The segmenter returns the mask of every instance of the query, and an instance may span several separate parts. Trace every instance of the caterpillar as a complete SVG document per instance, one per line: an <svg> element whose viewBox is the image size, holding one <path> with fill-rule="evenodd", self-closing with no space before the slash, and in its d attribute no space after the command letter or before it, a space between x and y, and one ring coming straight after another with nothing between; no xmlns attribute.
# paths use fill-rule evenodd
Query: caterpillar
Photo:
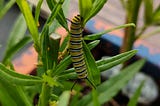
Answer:
<svg viewBox="0 0 160 106"><path fill-rule="evenodd" d="M69 51L70 53L73 65L73 67L74 67L79 79L86 79L88 74L86 69L86 65L85 63L83 50L82 45L82 31L83 29L81 23L82 19L80 15L78 15L74 17L71 22L70 33L71 34L70 41Z"/></svg>
<svg viewBox="0 0 160 106"><path fill-rule="evenodd" d="M70 39L69 51L70 53L73 65L78 76L78 79L87 79L91 85L95 88L96 88L92 82L87 78L88 75L86 66L84 58L84 55L82 41L82 30L83 32L82 23L82 17L79 15L78 15L74 17L71 22L70 33L71 34ZM72 89L74 85L75 85L77 81L76 81L72 87Z"/></svg>

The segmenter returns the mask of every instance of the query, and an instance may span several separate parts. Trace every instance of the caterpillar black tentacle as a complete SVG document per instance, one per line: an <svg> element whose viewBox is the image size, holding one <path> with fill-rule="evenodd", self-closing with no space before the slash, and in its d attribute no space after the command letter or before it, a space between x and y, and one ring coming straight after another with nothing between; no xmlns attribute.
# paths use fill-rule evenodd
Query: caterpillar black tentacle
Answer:
<svg viewBox="0 0 160 106"><path fill-rule="evenodd" d="M84 58L84 54L82 44L82 34L83 30L82 25L82 17L79 15L78 15L74 17L71 22L70 33L71 34L70 39L69 51L70 53L73 65L78 76L78 79L87 79L90 84L95 88L94 84L87 78L88 73L87 72L86 66ZM76 81L73 86L78 82Z"/></svg>

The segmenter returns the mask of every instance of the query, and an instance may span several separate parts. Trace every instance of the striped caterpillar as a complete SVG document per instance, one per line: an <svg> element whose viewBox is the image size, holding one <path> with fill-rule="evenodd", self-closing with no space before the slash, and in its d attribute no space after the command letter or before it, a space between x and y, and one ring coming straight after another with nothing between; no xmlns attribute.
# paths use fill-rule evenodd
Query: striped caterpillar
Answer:
<svg viewBox="0 0 160 106"><path fill-rule="evenodd" d="M83 47L82 42L82 30L83 32L82 23L82 19L80 15L78 15L74 17L71 22L70 33L71 34L70 41L69 50L71 57L73 65L78 76L78 79L87 79L91 84L94 88L95 88L93 84L87 77L88 74L87 71L85 62L84 57Z"/></svg>

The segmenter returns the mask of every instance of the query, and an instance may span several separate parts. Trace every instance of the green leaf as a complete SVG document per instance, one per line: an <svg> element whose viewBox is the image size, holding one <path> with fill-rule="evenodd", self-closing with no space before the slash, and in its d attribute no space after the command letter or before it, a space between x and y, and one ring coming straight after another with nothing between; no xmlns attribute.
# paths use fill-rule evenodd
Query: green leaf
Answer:
<svg viewBox="0 0 160 106"><path fill-rule="evenodd" d="M0 20L14 4L15 3L15 0L9 0L7 3L7 4L5 4L5 6L3 8L0 7ZM2 1L0 1L0 4L2 3L2 4L4 4ZM0 6L2 6L0 5Z"/></svg>
<svg viewBox="0 0 160 106"><path fill-rule="evenodd" d="M127 106L137 106L138 100L139 96L140 97L142 89L144 85L145 81L142 81L139 86L136 90L132 97L131 97Z"/></svg>
<svg viewBox="0 0 160 106"><path fill-rule="evenodd" d="M5 81L7 81L13 84L19 85L30 86L28 85L41 84L43 82L41 78L39 77L27 75L25 75L17 73L14 71L5 67L3 64L0 64L0 72L1 70L0 74L0 78Z"/></svg>
<svg viewBox="0 0 160 106"><path fill-rule="evenodd" d="M11 106L11 105L13 106L17 106L17 105L21 106L25 105L23 106L32 106L32 104L30 98L29 99L28 95L26 95L22 87L13 85L13 84L6 81L3 81L1 78L0 80L0 87L1 89L0 94L0 98L2 105L5 104L4 106L8 106L6 105ZM12 101L11 102L5 103L3 103L8 101ZM14 100L14 104L13 102Z"/></svg>
<svg viewBox="0 0 160 106"><path fill-rule="evenodd" d="M92 0L79 0L79 4L80 16L84 18L85 19L88 14L88 12L89 14L92 8Z"/></svg>
<svg viewBox="0 0 160 106"><path fill-rule="evenodd" d="M34 42L34 46L38 53L40 52L39 36L38 29L35 21L32 14L32 11L31 11L27 1L25 0L16 0L16 2L18 5L20 9L23 14L23 15L25 18L27 25L32 37Z"/></svg>
<svg viewBox="0 0 160 106"><path fill-rule="evenodd" d="M156 24L160 24L160 4L154 12L152 17L153 19L153 23Z"/></svg>
<svg viewBox="0 0 160 106"><path fill-rule="evenodd" d="M19 50L27 44L31 42L31 38L27 36L23 38L18 42L14 45L10 46L7 50L3 59L2 61L5 65L9 60L10 62L10 60L14 54L16 54L18 51Z"/></svg>
<svg viewBox="0 0 160 106"><path fill-rule="evenodd" d="M6 48L7 50L6 51L12 47L12 46L17 44L19 41L19 40L23 39L24 36L26 32L27 28L25 20L22 14L20 14L17 19L16 22L15 22L10 34L7 42L7 47Z"/></svg>
<svg viewBox="0 0 160 106"><path fill-rule="evenodd" d="M49 35L48 34L49 30L49 26L47 25L46 25L41 34L40 38L41 50L41 54L40 55L42 59L43 65L44 70L47 71L49 65L47 64L49 64L48 59L49 58L50 58L48 55L49 41ZM52 65L52 61L50 64Z"/></svg>
<svg viewBox="0 0 160 106"><path fill-rule="evenodd" d="M68 56L61 61L58 65L54 73L52 74L57 75L61 73L72 63L70 54L69 56Z"/></svg>
<svg viewBox="0 0 160 106"><path fill-rule="evenodd" d="M17 51L23 47L25 47L23 46L31 41L30 37L24 37L24 36L26 32L27 28L23 15L22 14L20 15L19 16L16 21L9 36L7 43L7 47L6 48L4 57L2 61L4 62L2 63L6 63L7 59L10 59Z"/></svg>
<svg viewBox="0 0 160 106"><path fill-rule="evenodd" d="M49 26L47 25L44 30L42 34L41 35L41 49L42 47L41 51L42 50L41 52L42 60L45 72L46 71L49 69L52 71L54 70L58 62L58 55L59 47L60 39L60 35L52 33L51 35L48 35ZM53 72L49 73L52 74L52 73Z"/></svg>
<svg viewBox="0 0 160 106"><path fill-rule="evenodd" d="M145 7L144 16L145 24L147 24L147 25L152 23L153 9L153 0L143 0L144 2L144 9Z"/></svg>
<svg viewBox="0 0 160 106"><path fill-rule="evenodd" d="M92 83L96 85L100 84L101 80L100 82L100 73L99 69L98 69L96 64L94 58L91 53L85 42L83 40L83 48L85 60L86 68L87 66L88 77L87 77Z"/></svg>
<svg viewBox="0 0 160 106"><path fill-rule="evenodd" d="M52 10L52 13L51 14L55 12L59 12L55 14L57 14L56 17L56 18L61 25L67 30L69 31L66 18L65 17L64 13L61 7L64 1L65 0L61 0L57 3L56 0L52 0L51 2L51 0L47 0L47 3L50 9L51 10ZM53 11L55 9L59 10L57 11ZM56 5L57 5L60 7L56 7ZM68 2L70 1L68 0L67 0ZM51 16L53 16L52 14ZM67 9L66 8L66 10L67 10Z"/></svg>
<svg viewBox="0 0 160 106"><path fill-rule="evenodd" d="M118 93L119 90L123 88L130 79L140 70L143 65L145 61L144 60L140 60L136 62L122 70L120 74L116 76L111 78L108 80L104 82L99 86L97 87L98 97L99 102L101 105L108 101L114 96ZM89 94L85 96L79 101L78 105L89 106L93 106L93 101L91 99L91 93L89 93Z"/></svg>
<svg viewBox="0 0 160 106"><path fill-rule="evenodd" d="M137 50L133 50L123 53L120 54L109 58L106 58L96 61L96 63L98 67L98 68L101 72L104 71L105 71L119 64L124 62L129 59L137 53ZM76 72L75 74L74 68L73 68L66 70L62 75L61 73L61 77L69 79L67 78L70 78L71 79L76 77Z"/></svg>
<svg viewBox="0 0 160 106"><path fill-rule="evenodd" d="M60 97L58 102L58 106L68 106L69 101L70 97L70 92L68 91L64 91Z"/></svg>
<svg viewBox="0 0 160 106"><path fill-rule="evenodd" d="M123 53L120 54L109 58L105 58L97 61L96 64L97 62L98 68L102 71L104 71L109 69L112 68L112 67L124 62L128 60L132 57L137 53L137 50L133 50Z"/></svg>
<svg viewBox="0 0 160 106"><path fill-rule="evenodd" d="M126 24L122 25L109 29L106 30L101 32L89 35L85 36L84 39L85 40L94 40L99 39L102 35L113 31L119 29L129 27L135 27L135 24L133 23L128 23L130 24Z"/></svg>
<svg viewBox="0 0 160 106"><path fill-rule="evenodd" d="M95 0L93 4L92 8L84 20L83 25L85 25L87 21L97 14L102 8L107 1L108 0Z"/></svg>
<svg viewBox="0 0 160 106"><path fill-rule="evenodd" d="M96 90L94 88L91 93L92 95L92 100L94 105L92 106L101 106L98 100L98 94Z"/></svg>
<svg viewBox="0 0 160 106"><path fill-rule="evenodd" d="M58 15L58 12L59 12L62 6L62 4L63 4L64 0L60 0L58 3L57 2L53 9L52 9L50 16L47 19L46 23L45 24L42 30L42 33L40 37L41 40L40 41L43 42L43 36L45 33L47 28L49 30L50 29L49 26L54 26L53 23L56 16ZM52 31L48 31L48 34L51 34L49 32L52 32ZM41 45L41 49L43 46ZM57 25L54 25L57 26ZM51 1L50 2L51 2ZM54 29L54 28L53 29ZM42 44L42 43L41 43Z"/></svg>
<svg viewBox="0 0 160 106"><path fill-rule="evenodd" d="M9 95L8 90L10 89L6 89L6 87L0 83L0 89L1 87L0 94L0 101L2 106L12 106L10 105L15 106L17 105L13 98ZM11 88L11 90L12 90L12 89ZM8 103L8 101L9 101L9 102Z"/></svg>
<svg viewBox="0 0 160 106"><path fill-rule="evenodd" d="M38 22L41 9L41 8L43 1L44 0L39 0L35 10L35 21L38 27L39 22Z"/></svg>
<svg viewBox="0 0 160 106"><path fill-rule="evenodd" d="M4 0L0 0L1 4L0 2L0 9L2 9L4 5Z"/></svg>

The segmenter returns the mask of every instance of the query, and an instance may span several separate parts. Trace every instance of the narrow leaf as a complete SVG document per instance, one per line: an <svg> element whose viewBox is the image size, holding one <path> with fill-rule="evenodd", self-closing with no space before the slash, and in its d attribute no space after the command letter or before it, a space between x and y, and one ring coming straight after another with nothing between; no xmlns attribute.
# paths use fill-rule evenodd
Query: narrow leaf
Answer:
<svg viewBox="0 0 160 106"><path fill-rule="evenodd" d="M11 48L8 48L2 61L4 63L6 63L9 59L9 62L12 57L13 55L14 57L14 53L15 55L18 51L19 50L27 44L31 42L31 38L27 36L23 38L18 42L16 44L12 46L9 47Z"/></svg>
<svg viewBox="0 0 160 106"><path fill-rule="evenodd" d="M160 24L160 5L159 5L154 12L152 17L154 25L155 24Z"/></svg>
<svg viewBox="0 0 160 106"><path fill-rule="evenodd" d="M20 14L17 19L16 22L15 22L10 34L8 39L7 42L6 52L9 48L10 50L10 46L11 47L19 42L19 40L21 40L24 36L26 32L27 28L25 20L22 14Z"/></svg>
<svg viewBox="0 0 160 106"><path fill-rule="evenodd" d="M6 86L3 86L0 82L0 89L1 87L0 93L0 97L1 105L4 106L12 106L10 105L15 106L17 105L13 98L8 94L8 90L4 87ZM8 101L9 101L9 102L8 103Z"/></svg>
<svg viewBox="0 0 160 106"><path fill-rule="evenodd" d="M50 66L50 68L51 70L51 67L52 63L53 62L48 62L50 58L49 55L49 35L48 34L49 30L49 26L47 24L43 30L43 32L42 32L40 37L41 45L41 54L43 66L44 70L46 71L49 67ZM51 64L51 65L48 65L50 64Z"/></svg>
<svg viewBox="0 0 160 106"><path fill-rule="evenodd" d="M126 52L109 58L105 58L98 61L97 60L97 64L99 67L98 68L102 71L108 70L108 69L112 68L112 67L124 62L128 60L132 57L137 53L137 50L133 50Z"/></svg>
<svg viewBox="0 0 160 106"><path fill-rule="evenodd" d="M61 7L58 7L58 11L57 11L58 12L56 16L56 18L60 24L63 26L66 30L70 30L68 28L67 22L64 14L63 11ZM56 9L57 8L56 5L58 5L59 4L59 6L61 6L63 4L64 0L60 0L57 4L56 0L52 0L52 1L51 0L47 0L48 7L49 6L50 10L52 10L53 11L54 8ZM67 0L69 2L69 0ZM68 10L66 9L66 10ZM55 7L56 7L56 8ZM55 11L54 11L55 12ZM51 14L52 14L52 13Z"/></svg>
<svg viewBox="0 0 160 106"><path fill-rule="evenodd" d="M141 61L138 61L129 66L122 70L120 74L116 76L111 78L103 83L99 86L97 87L98 97L99 102L101 105L106 102L110 100L111 98L117 94L120 89L124 87L127 82L138 72L143 65L145 61L143 60L139 60ZM91 101L91 93L89 93L89 94L83 97L82 100L79 101L79 105L88 106L93 106L93 101Z"/></svg>
<svg viewBox="0 0 160 106"><path fill-rule="evenodd" d="M10 99L12 99L11 102L8 102L8 104L9 106L12 105L14 106L15 103L16 103L16 104L15 106L19 105L22 106L32 106L32 104L30 100L30 98L28 98L28 95L26 95L23 89L23 87L17 86L16 84L16 86L13 84L7 81L5 81L2 79L0 79L0 89L1 87L3 92L4 91L2 95L0 94L0 100L6 99L8 101L10 101ZM11 105L12 101L16 102L12 104ZM3 95L6 95L7 98L4 97ZM6 90L5 92L3 89L3 88ZM3 97L5 98L1 99L1 97ZM4 100L5 101L0 101L2 102L6 101ZM4 106L6 106L5 104ZM10 97L7 97L8 96Z"/></svg>
<svg viewBox="0 0 160 106"><path fill-rule="evenodd" d="M15 84L20 85L24 85L29 86L30 85L39 84L43 82L41 78L39 77L27 75L20 74L15 72L15 71L8 69L2 64L0 64L0 72L1 70L0 77L1 79L9 82Z"/></svg>
<svg viewBox="0 0 160 106"><path fill-rule="evenodd" d="M14 4L15 3L15 0L11 0L7 2L7 4L5 4L5 6L3 8L0 7L0 20ZM2 4L4 3L1 1ZM0 6L1 6L1 5Z"/></svg>
<svg viewBox="0 0 160 106"><path fill-rule="evenodd" d="M129 102L127 106L137 106L138 100L139 96L140 97L142 89L144 85L145 81L142 81L139 86L136 90L133 96L131 97Z"/></svg>
<svg viewBox="0 0 160 106"><path fill-rule="evenodd" d="M83 40L83 47L85 59L85 63L87 68L88 75L88 79L96 85L100 84L100 73L99 69L98 69L96 64L94 58L91 53L85 42Z"/></svg>
<svg viewBox="0 0 160 106"><path fill-rule="evenodd" d="M97 63L98 68L101 72L105 71L119 64L124 62L129 59L136 54L137 50L131 50L131 51L123 53L120 54L112 57L103 59L96 61L96 65ZM73 68L66 70L61 76L61 77L66 78L75 78L76 77L76 73L74 72L74 68Z"/></svg>
<svg viewBox="0 0 160 106"><path fill-rule="evenodd" d="M98 94L96 90L92 90L92 94L91 92L92 96L92 100L94 105L92 106L101 106L98 100Z"/></svg>
<svg viewBox="0 0 160 106"><path fill-rule="evenodd" d="M59 99L58 106L68 106L69 101L70 97L70 92L68 91L64 91L66 92L63 92Z"/></svg>
<svg viewBox="0 0 160 106"><path fill-rule="evenodd" d="M129 27L135 27L135 24L131 23L122 25L109 29L108 29L99 33L97 33L85 36L84 39L85 40L94 40L99 39L102 35L113 31L119 29Z"/></svg>
<svg viewBox="0 0 160 106"><path fill-rule="evenodd" d="M88 14L84 20L83 25L85 25L85 23L99 12L107 1L108 0L95 0L93 4L93 5L92 9L91 9L89 14Z"/></svg>
<svg viewBox="0 0 160 106"><path fill-rule="evenodd" d="M39 36L38 29L34 19L31 11L27 1L25 0L16 0L16 2L18 5L25 18L26 22L32 37L34 42L34 46L37 51L37 52L41 52L40 51Z"/></svg>
<svg viewBox="0 0 160 106"><path fill-rule="evenodd" d="M38 26L39 26L39 22L38 22L41 9L41 6L43 2L43 0L39 0L37 6L36 5L35 16L35 21L37 25Z"/></svg>
<svg viewBox="0 0 160 106"><path fill-rule="evenodd" d="M90 13L91 8L92 10L92 0L79 0L79 4L80 16L84 18L85 19L88 14L89 13Z"/></svg>

